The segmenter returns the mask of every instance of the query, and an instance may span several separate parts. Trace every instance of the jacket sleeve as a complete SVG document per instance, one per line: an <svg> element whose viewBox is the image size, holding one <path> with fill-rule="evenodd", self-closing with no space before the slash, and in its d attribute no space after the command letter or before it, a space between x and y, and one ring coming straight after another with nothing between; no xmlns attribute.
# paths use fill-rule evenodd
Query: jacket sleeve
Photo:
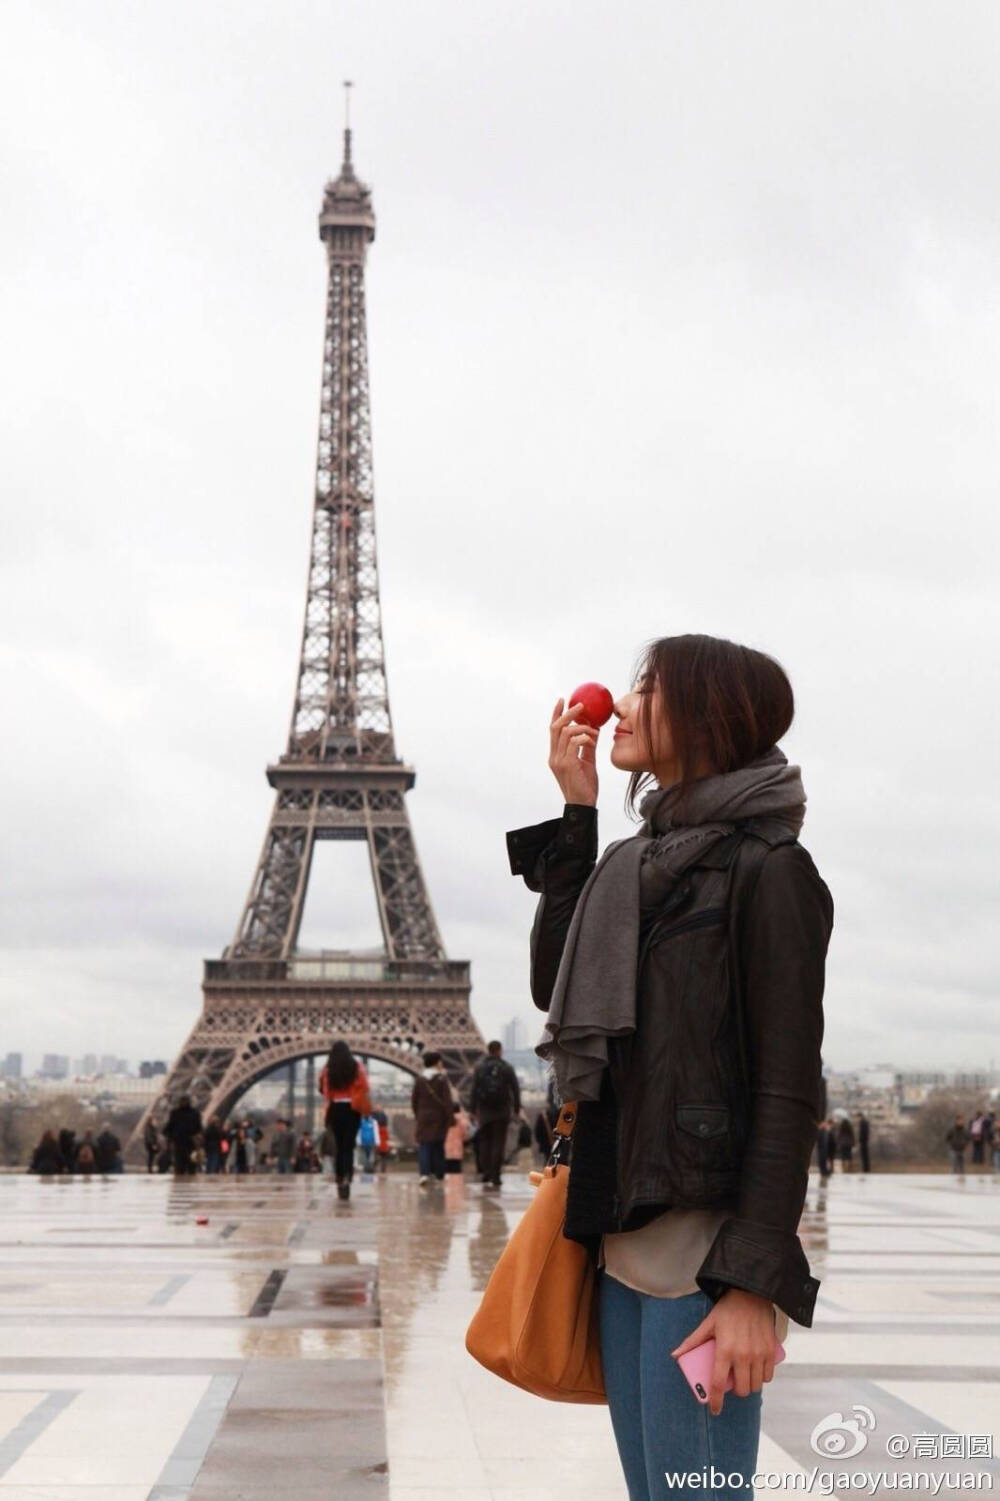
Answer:
<svg viewBox="0 0 1000 1501"><path fill-rule="evenodd" d="M819 1280L812 1276L797 1231L806 1196L809 1163L815 1145L822 1085L821 1046L824 1031L823 1000L826 955L833 924L833 900L807 852L797 843L774 847L765 857L747 910L739 916L738 934L750 1086L748 1137L741 1168L739 1197L735 1215L724 1220L696 1276L699 1287L716 1301L730 1286L743 1288L775 1302L792 1319L810 1328Z"/></svg>
<svg viewBox="0 0 1000 1501"><path fill-rule="evenodd" d="M589 805L565 804L562 817L506 833L511 873L522 877L530 890L540 894L530 936L530 988L535 1007L547 1013L569 925L580 893L597 861L597 808Z"/></svg>

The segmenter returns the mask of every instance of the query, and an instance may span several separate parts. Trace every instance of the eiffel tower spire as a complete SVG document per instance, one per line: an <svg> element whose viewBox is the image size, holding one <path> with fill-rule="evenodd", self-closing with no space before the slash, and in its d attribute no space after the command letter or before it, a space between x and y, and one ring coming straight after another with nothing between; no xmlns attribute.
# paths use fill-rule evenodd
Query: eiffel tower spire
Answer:
<svg viewBox="0 0 1000 1501"><path fill-rule="evenodd" d="M365 305L365 261L376 228L370 189L357 178L350 160L350 127L344 132L344 161L338 176L326 184L318 229L327 251L328 273L312 541L300 659L287 750L267 774L279 795L257 874L230 952L233 957L256 955L290 958L296 943L315 838L368 838L371 848L378 906L388 957L440 959L445 951L420 871L403 799L416 775L396 757L384 661L376 544Z"/></svg>
<svg viewBox="0 0 1000 1501"><path fill-rule="evenodd" d="M223 1111L253 1081L282 1061L324 1051L340 1036L356 1050L417 1069L422 1048L438 1048L457 1085L482 1051L482 1039L469 1011L469 964L447 959L419 862L404 799L416 775L396 754L385 669L377 564L365 301L365 258L376 233L371 191L354 173L348 122L340 173L326 184L318 225L327 256L327 285L313 522L301 647L287 747L266 773L276 795L256 872L233 940L220 959L206 961L203 1013L176 1064L155 1114L162 1114L171 1093L188 1092L202 1108ZM383 938L383 951L300 953L298 939L315 845L320 840L366 841Z"/></svg>

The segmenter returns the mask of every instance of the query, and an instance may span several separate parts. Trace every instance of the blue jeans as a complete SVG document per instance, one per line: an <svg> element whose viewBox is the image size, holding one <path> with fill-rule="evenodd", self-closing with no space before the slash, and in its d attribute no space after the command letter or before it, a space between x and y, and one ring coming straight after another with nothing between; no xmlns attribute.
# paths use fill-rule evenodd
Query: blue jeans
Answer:
<svg viewBox="0 0 1000 1501"><path fill-rule="evenodd" d="M703 1291L676 1297L657 1297L635 1291L600 1269L597 1273L603 1371L613 1429L627 1484L629 1501L707 1501L754 1501L749 1480L756 1468L761 1424L762 1391L743 1397L727 1391L718 1417L696 1399L670 1351L698 1326L712 1308L712 1300ZM666 1472L706 1472L706 1483L666 1482ZM728 1482L715 1488L712 1484L712 1469L726 1475Z"/></svg>
<svg viewBox="0 0 1000 1501"><path fill-rule="evenodd" d="M418 1143L418 1163L420 1176L435 1177L442 1180L444 1176L444 1142L442 1138L438 1140Z"/></svg>

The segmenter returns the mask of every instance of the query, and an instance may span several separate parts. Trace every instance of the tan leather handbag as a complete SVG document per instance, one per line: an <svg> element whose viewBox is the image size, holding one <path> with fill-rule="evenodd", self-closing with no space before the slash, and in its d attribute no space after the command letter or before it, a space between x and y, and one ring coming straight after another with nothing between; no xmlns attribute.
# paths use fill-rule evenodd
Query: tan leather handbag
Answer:
<svg viewBox="0 0 1000 1501"><path fill-rule="evenodd" d="M554 1149L543 1171L529 1175L537 1187L534 1199L513 1232L491 1274L478 1309L467 1330L465 1343L469 1353L488 1369L521 1388L551 1400L578 1403L606 1403L601 1363L597 1272L584 1246L563 1236L569 1168L559 1157L570 1137L576 1117L576 1103L564 1104L555 1127Z"/></svg>

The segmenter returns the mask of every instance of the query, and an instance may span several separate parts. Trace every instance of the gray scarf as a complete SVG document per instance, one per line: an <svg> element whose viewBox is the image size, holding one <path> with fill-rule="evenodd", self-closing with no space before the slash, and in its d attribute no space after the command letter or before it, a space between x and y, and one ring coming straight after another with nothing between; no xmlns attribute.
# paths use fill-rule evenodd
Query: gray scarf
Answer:
<svg viewBox="0 0 1000 1501"><path fill-rule="evenodd" d="M735 771L703 777L693 783L684 810L679 809L679 783L647 793L639 805L644 821L637 834L610 844L583 886L569 927L543 1034L534 1052L552 1063L561 1100L599 1100L602 1075L608 1061L608 1039L635 1032L636 986L641 915L659 908L681 874L715 843L734 831L739 821L756 816L778 817L797 834L804 820L806 797L798 765L789 765L785 754L775 745L751 763Z"/></svg>

